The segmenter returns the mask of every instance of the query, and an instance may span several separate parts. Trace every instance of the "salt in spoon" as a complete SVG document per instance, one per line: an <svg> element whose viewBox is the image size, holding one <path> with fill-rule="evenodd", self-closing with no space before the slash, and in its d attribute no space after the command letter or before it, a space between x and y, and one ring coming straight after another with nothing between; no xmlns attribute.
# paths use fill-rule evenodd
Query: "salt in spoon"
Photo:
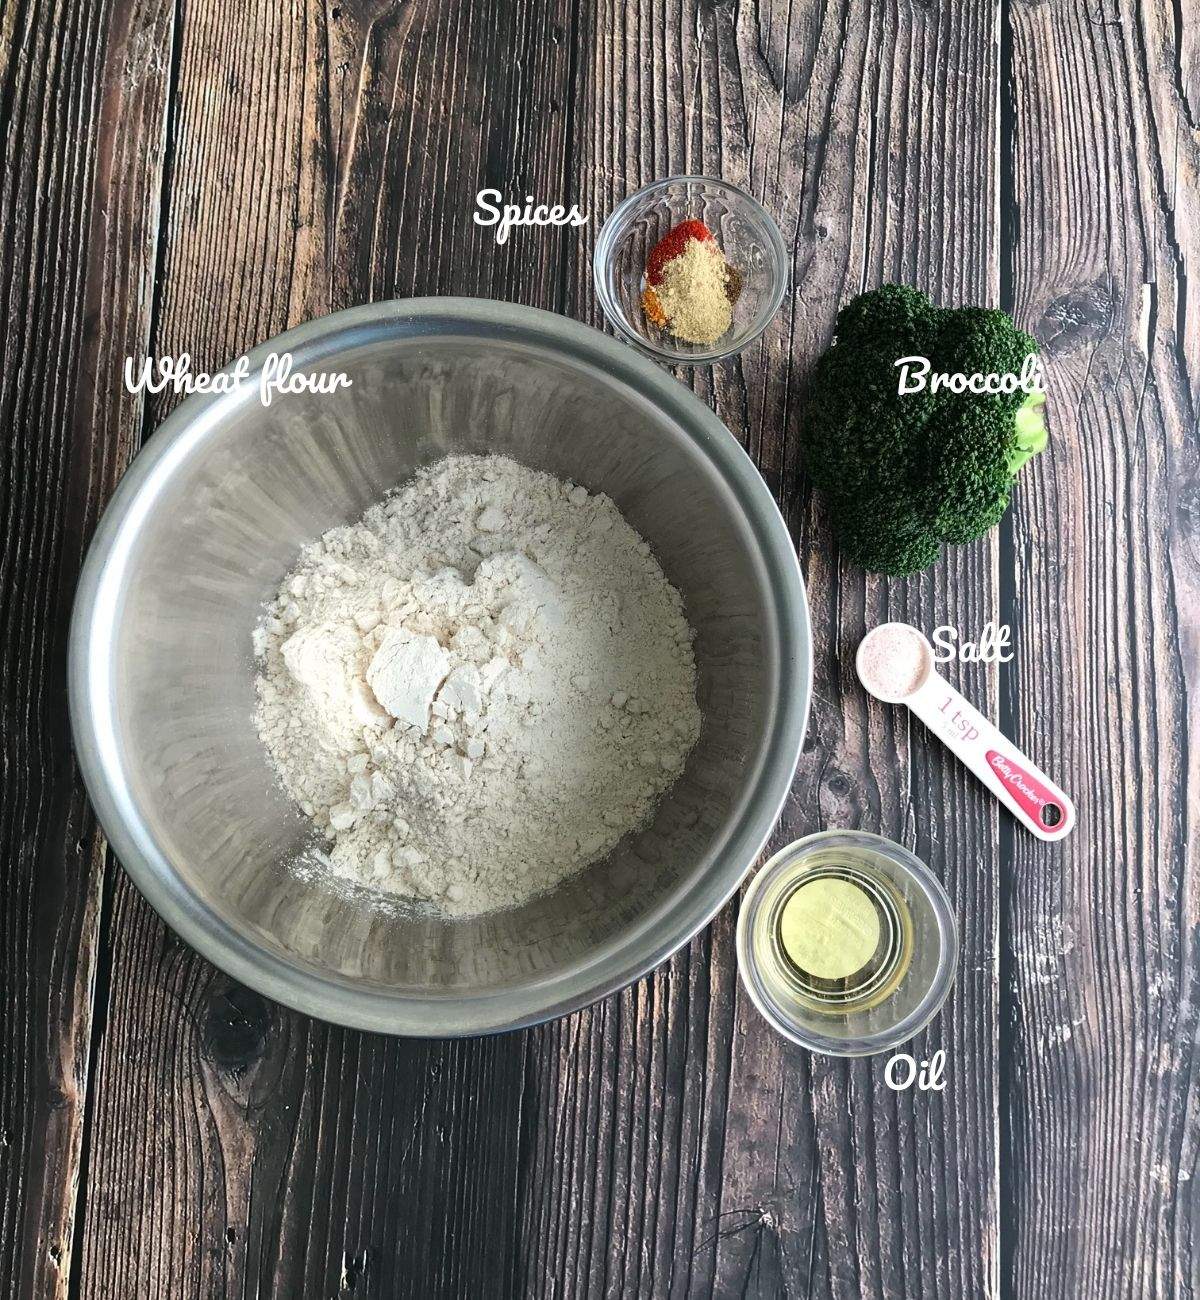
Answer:
<svg viewBox="0 0 1200 1300"><path fill-rule="evenodd" d="M1046 841L1061 840L1075 824L1075 809L1071 799L935 670L931 644L917 628L897 621L875 627L861 642L856 657L856 672L867 691L884 702L906 705L988 788L1035 835Z"/></svg>

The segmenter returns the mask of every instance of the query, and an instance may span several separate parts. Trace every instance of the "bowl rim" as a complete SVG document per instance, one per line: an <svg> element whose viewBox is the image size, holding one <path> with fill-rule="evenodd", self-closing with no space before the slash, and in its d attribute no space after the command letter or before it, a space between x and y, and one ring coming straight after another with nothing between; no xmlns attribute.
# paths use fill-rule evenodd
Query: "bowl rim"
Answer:
<svg viewBox="0 0 1200 1300"><path fill-rule="evenodd" d="M631 984L682 948L713 919L737 889L769 838L789 793L806 731L812 688L811 628L804 582L787 525L753 462L715 413L668 373L602 332L555 313L490 299L441 297L388 300L317 317L249 351L249 379L235 393L191 395L176 407L135 456L99 520L81 570L68 634L68 698L76 755L93 808L118 860L143 896L175 932L216 967L261 994L300 1012L355 1029L418 1037L457 1037L520 1029L579 1010ZM708 873L669 896L668 924L626 926L612 952L567 971L559 970L520 985L467 994L415 995L318 973L261 945L201 901L172 866L125 790L110 686L115 595L134 539L151 508L153 491L229 411L252 393L267 355L288 351L300 371L350 346L401 336L473 336L512 336L617 382L670 418L705 456L737 500L766 570L779 664L769 731L752 784Z"/></svg>
<svg viewBox="0 0 1200 1300"><path fill-rule="evenodd" d="M593 251L592 264L594 289L605 319L621 339L645 355L675 365L689 367L707 365L738 355L759 339L777 315L787 293L790 279L790 256L778 223L761 202L740 186L722 178L687 174L658 179L629 194L609 214L600 228ZM733 346L715 346L705 350L685 352L666 345L657 345L626 324L626 315L616 304L608 290L606 270L616 229L620 223L636 205L657 192L684 184L701 184L726 190L746 206L763 227L780 270L767 308L761 312L758 324Z"/></svg>

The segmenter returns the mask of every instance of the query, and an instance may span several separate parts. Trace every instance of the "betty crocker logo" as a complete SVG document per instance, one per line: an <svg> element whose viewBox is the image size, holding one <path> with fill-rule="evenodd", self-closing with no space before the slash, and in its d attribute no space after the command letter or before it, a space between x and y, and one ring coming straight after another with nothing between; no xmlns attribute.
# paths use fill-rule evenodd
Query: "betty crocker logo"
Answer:
<svg viewBox="0 0 1200 1300"><path fill-rule="evenodd" d="M1006 757L995 751L988 751L987 758L989 763L1022 798L1022 802L1032 806L1032 811L1040 810L1049 800L1043 787L1034 778L1017 767Z"/></svg>

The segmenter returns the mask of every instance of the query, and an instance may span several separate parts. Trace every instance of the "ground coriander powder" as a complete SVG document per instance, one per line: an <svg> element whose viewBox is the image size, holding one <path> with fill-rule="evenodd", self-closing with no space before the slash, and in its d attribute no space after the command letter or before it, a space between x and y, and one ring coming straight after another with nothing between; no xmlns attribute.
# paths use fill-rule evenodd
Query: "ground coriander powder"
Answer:
<svg viewBox="0 0 1200 1300"><path fill-rule="evenodd" d="M733 306L730 297L729 266L719 247L711 240L691 239L683 251L663 266L661 282L654 289L672 334L685 341L702 345L713 343L728 331L732 323Z"/></svg>

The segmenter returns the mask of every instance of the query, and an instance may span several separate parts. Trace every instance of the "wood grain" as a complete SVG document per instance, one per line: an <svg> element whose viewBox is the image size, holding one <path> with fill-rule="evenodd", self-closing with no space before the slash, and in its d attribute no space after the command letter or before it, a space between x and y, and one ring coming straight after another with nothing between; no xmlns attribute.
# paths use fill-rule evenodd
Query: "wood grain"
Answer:
<svg viewBox="0 0 1200 1300"><path fill-rule="evenodd" d="M1015 1011L1009 1092L1012 1223L1006 1278L1013 1295L1191 1297L1200 1289L1200 1202L1194 1189L1200 1136L1200 854L1200 756L1189 742L1200 722L1200 183L1196 87L1177 42L1200 18L1193 4L1148 3L1115 13L1075 0L1012 8L1013 228L1012 278L1017 315L1047 341L1055 446L1022 484L1013 517L1013 599L1020 628L1004 701L1010 728L1037 753L1056 755L1079 802L1079 830L1058 851L1015 836L1011 848L1011 991Z"/></svg>
<svg viewBox="0 0 1200 1300"><path fill-rule="evenodd" d="M996 1032L996 840L994 812L965 776L884 708L868 708L848 666L864 628L887 616L977 626L995 603L995 549L982 545L960 553L921 581L879 583L832 562L827 524L798 478L797 434L807 365L827 342L836 308L864 286L904 277L948 301L995 299L998 283L994 132L998 80L992 7L882 8L867 18L856 7L612 5L582 16L577 48L583 82L576 150L579 193L599 213L644 182L672 171L720 175L747 186L783 219L796 290L775 327L736 363L683 377L711 402L754 457L792 520L813 606L817 675L810 735L797 783L772 847L825 826L860 826L904 839L947 880L964 924L961 982L942 1019L913 1046L922 1055L949 1047L951 1085L938 1099L897 1097L882 1084L882 1061L847 1063L814 1058L774 1037L741 995L735 975L732 909L702 938L651 978L595 1010L532 1032L537 1126L524 1194L529 1294L947 1296L998 1294L994 1076ZM570 313L595 319L585 261L574 265ZM986 700L982 674L970 684Z"/></svg>
<svg viewBox="0 0 1200 1300"><path fill-rule="evenodd" d="M84 1134L93 1034L93 995L102 931L104 842L97 832L72 757L65 694L65 658L70 601L86 538L126 463L140 427L140 408L120 395L120 357L144 347L153 275L171 6L148 0L80 9L50 2L4 7L0 25L0 121L6 146L0 213L5 252L0 262L0 425L4 430L0 492L0 735L0 894L0 989L0 1277L7 1295L65 1296L75 1260L78 1187L87 1176Z"/></svg>
<svg viewBox="0 0 1200 1300"><path fill-rule="evenodd" d="M1200 280L1200 89L1194 0L1098 5L1077 1L619 0L250 0L105 0L83 13L47 0L11 0L0 9L0 116L8 161L0 194L4 453L0 566L0 886L0 1279L15 1296L435 1296L1194 1297L1200 1290L1196 1200L1198 963L1196 676L1200 662ZM777 213L791 251L794 291L772 329L738 361L679 376L715 407L758 464L792 527L810 588L818 670L808 744L772 848L823 826L863 826L908 843L947 882L963 932L958 982L947 1008L911 1049L949 1051L949 1087L935 1098L887 1091L880 1062L812 1058L768 1032L736 982L733 909L651 977L585 1012L525 1033L465 1042L405 1042L340 1030L281 1009L215 971L167 931L104 851L71 762L63 685L67 614L84 543L130 454L170 407L121 394L124 356L187 352L208 369L301 319L366 300L426 293L480 293L552 308L600 324L590 283L590 243L614 202L652 178L681 170L727 176ZM867 579L839 562L797 453L806 376L843 300L886 278L918 284L945 302L1002 301L1045 341L1051 362L1054 446L1025 473L1006 527L909 582ZM1060 756L1082 818L1065 851L1020 839L952 760L895 711L866 702L849 666L861 632L887 617L972 630L998 615L1015 624L1018 658L1004 673L964 667L958 684L1040 756ZM482 185L582 205L593 217L585 231L518 232L501 248L469 217Z"/></svg>

